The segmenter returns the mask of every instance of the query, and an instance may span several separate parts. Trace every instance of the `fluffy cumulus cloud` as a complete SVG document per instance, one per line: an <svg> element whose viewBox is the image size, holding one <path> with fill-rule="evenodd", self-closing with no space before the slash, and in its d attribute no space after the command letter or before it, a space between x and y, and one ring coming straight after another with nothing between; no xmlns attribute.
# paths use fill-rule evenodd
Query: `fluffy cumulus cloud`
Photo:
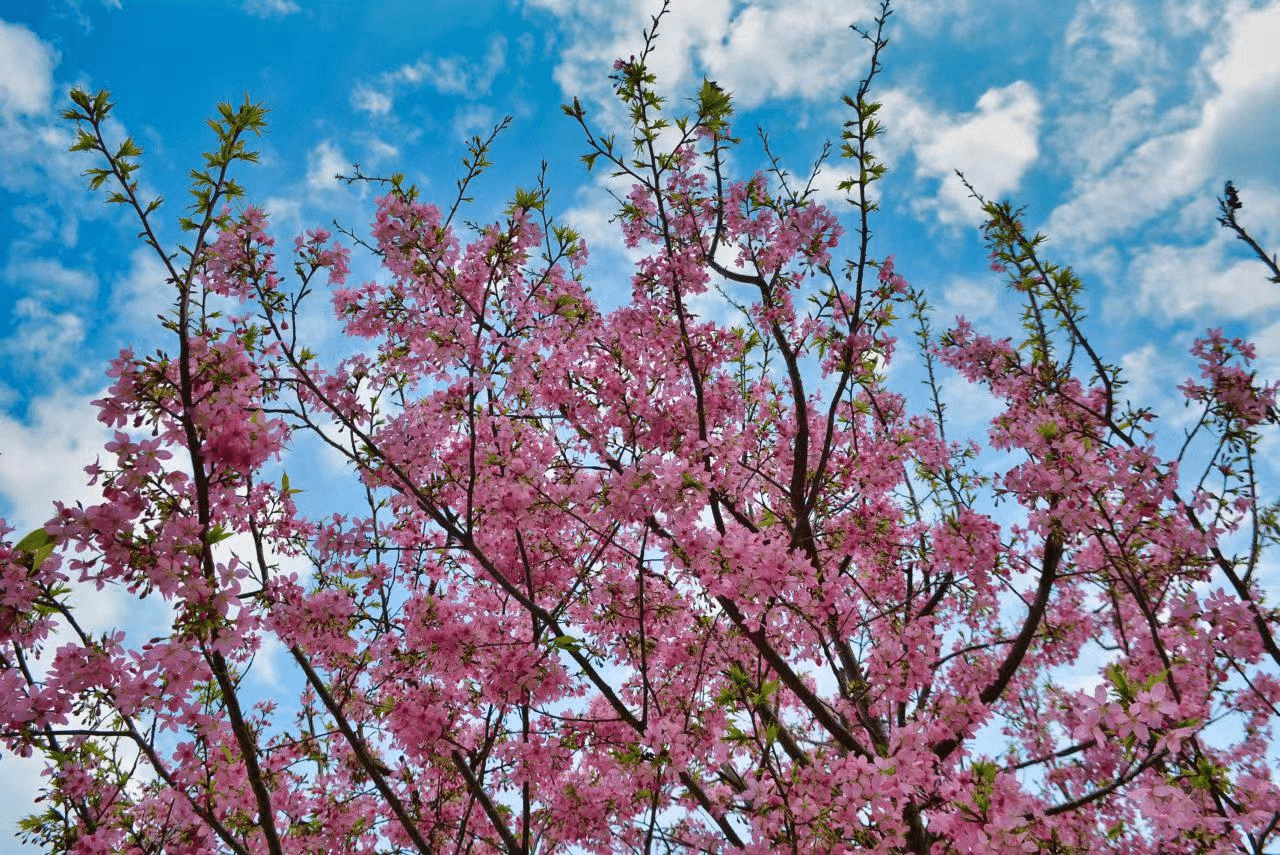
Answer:
<svg viewBox="0 0 1280 855"><path fill-rule="evenodd" d="M915 202L916 213L932 215L945 224L977 224L983 219L981 210L955 173L958 169L980 194L988 198L998 198L1015 190L1039 155L1040 99L1034 88L1022 80L988 90L979 97L972 111L953 115L933 108L905 91L895 90L882 94L883 110L894 147L914 155L916 177L938 182L938 191Z"/></svg>
<svg viewBox="0 0 1280 855"><path fill-rule="evenodd" d="M58 193L68 185L82 185L79 174L83 167L80 161L73 159L67 149L73 139L68 128L57 119L53 103L54 81L53 72L60 56L53 47L25 27L0 20L0 152L4 152L4 164L0 171L0 188L20 193L38 191L48 194Z"/></svg>
<svg viewBox="0 0 1280 855"><path fill-rule="evenodd" d="M1136 62L1151 61L1151 42L1148 35L1147 14L1132 0L1086 0L1079 4L1065 32L1065 42L1068 50L1076 50L1078 54L1104 58L1113 67L1128 67ZM1087 45L1089 54L1079 54L1079 51Z"/></svg>
<svg viewBox="0 0 1280 855"><path fill-rule="evenodd" d="M42 112L49 106L52 92L52 72L58 58L56 52L27 28L0 20L0 113L17 114L30 114Z"/></svg>
<svg viewBox="0 0 1280 855"><path fill-rule="evenodd" d="M65 91L61 82L55 84L54 73L60 53L25 27L0 21L0 153L4 153L0 171L0 189L15 194L8 205L0 205L0 240L0 258L6 259L0 278L0 296L34 295L42 299L64 288L75 294L82 294L85 274L69 270L48 257L76 246L81 221L106 216L105 206L87 190L81 174L85 167L84 155L67 150L74 139L70 125L58 117L57 90ZM4 313L13 303L0 298L0 327L4 327ZM66 333L70 323L66 324L55 328Z"/></svg>
<svg viewBox="0 0 1280 855"><path fill-rule="evenodd" d="M826 99L856 83L865 44L847 26L873 18L873 4L862 0L774 0L746 5L720 0L698 2L674 4L659 25L659 37L648 65L666 88L677 89L699 76L709 77L734 94L739 105L747 108L777 98ZM639 0L610 4L581 0L532 0L530 5L556 15L567 37L555 75L562 92L571 95L584 95L608 105L609 86L599 71L615 59L632 55L641 43L641 33L650 27L654 4Z"/></svg>
<svg viewBox="0 0 1280 855"><path fill-rule="evenodd" d="M956 316L960 316L972 321L989 318L999 311L1002 283L995 277L980 277L964 276L952 278L943 291L944 300L939 311L940 316L947 321Z"/></svg>
<svg viewBox="0 0 1280 855"><path fill-rule="evenodd" d="M10 288L40 299L79 303L92 299L97 292L97 277L90 271L68 267L56 259L13 253L7 263L3 276Z"/></svg>
<svg viewBox="0 0 1280 855"><path fill-rule="evenodd" d="M809 99L826 99L851 86L862 69L856 60L865 45L847 26L868 20L872 14L870 4L841 0L808 0L747 6L728 21L722 37L715 32L695 47L704 72L738 95L738 100L745 108L773 98L798 97Z"/></svg>
<svg viewBox="0 0 1280 855"><path fill-rule="evenodd" d="M1233 18L1222 47L1210 54L1209 75L1218 93L1204 105L1197 142L1204 150L1211 167L1217 170L1231 168L1240 181L1250 178L1267 179L1274 187L1280 180L1268 142L1280 138L1280 112L1275 108L1280 101L1280 63L1276 62L1276 47L1280 42L1280 3L1274 3L1268 8L1250 11Z"/></svg>
<svg viewBox="0 0 1280 855"><path fill-rule="evenodd" d="M61 391L31 401L24 420L0 411L0 512L20 537L43 524L54 514L53 502L90 504L103 501L100 486L91 486L84 467L94 461L112 434L98 419L91 401L102 393L80 396ZM129 623L131 631L154 634L168 623L155 619L155 613L169 611L156 597L142 610L123 589L110 587L98 591L92 585L72 581L71 586L78 621L91 635ZM0 778L0 826L7 841L13 842L12 830L20 817L42 809L31 800L47 782L39 775L43 762L26 761L7 753L2 759L7 771ZM65 627L51 638L47 649L52 650L68 639ZM6 843L5 852L36 850L10 848Z"/></svg>
<svg viewBox="0 0 1280 855"><path fill-rule="evenodd" d="M91 305L97 291L97 279L91 272L66 266L56 259L36 256L32 245L16 241L10 246L10 258L0 278L3 289L14 297L0 303L8 310L6 322L0 324L0 356L11 366L24 366L18 372L46 384L56 381L66 372L82 371L83 346L89 329L84 316L86 306Z"/></svg>

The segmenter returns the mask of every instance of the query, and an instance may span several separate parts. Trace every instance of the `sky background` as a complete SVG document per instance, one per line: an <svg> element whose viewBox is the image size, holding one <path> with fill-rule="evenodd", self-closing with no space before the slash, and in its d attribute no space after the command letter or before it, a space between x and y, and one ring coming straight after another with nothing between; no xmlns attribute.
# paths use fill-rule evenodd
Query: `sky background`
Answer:
<svg viewBox="0 0 1280 855"><path fill-rule="evenodd" d="M510 115L468 217L481 222L496 216L516 185L530 186L547 160L552 212L586 236L592 254L586 281L606 307L629 296L629 258L609 220L614 208L600 174L587 174L577 159L586 149L580 130L558 107L578 95L598 129L617 130L620 114L610 98L611 61L640 51L642 30L660 6L651 0L549 0L474 2L103 0L0 0L0 510L22 534L48 517L51 500L91 500L82 470L107 438L88 402L103 393L105 361L126 343L140 350L164 343L154 317L170 301L158 265L135 239L136 223L84 187L90 157L67 152L73 129L58 117L70 86L113 91L117 135L130 134L144 149L142 187L168 197L165 239L174 239L187 176L212 138L204 123L219 101L262 100L271 110L260 166L238 174L252 200L267 207L282 244L304 229L338 222L361 233L371 218L372 192L333 180L357 162L367 175L404 171L431 201L451 202L466 139ZM1175 426L1181 411L1174 387L1193 372L1185 353L1194 335L1215 324L1257 340L1262 371L1280 375L1280 293L1245 247L1216 225L1216 201L1227 178L1240 188L1242 221L1271 252L1280 240L1280 2L1161 0L901 0L887 28L890 40L877 90L887 131L879 151L892 170L879 186L882 206L873 254L896 256L898 271L929 291L943 326L954 314L1006 329L1012 303L987 265L979 234L980 210L952 174L959 168L982 194L1028 206L1028 223L1050 235L1047 257L1073 266L1089 286L1090 331L1108 358L1126 368L1131 397L1168 413ZM765 166L754 128L761 126L791 172L806 174L824 140L837 140L847 113L838 96L855 90L866 69L867 47L846 25L871 23L876 7L862 0L676 1L662 26L653 70L676 106L705 74L736 96L741 176ZM0 756L1 825L24 811L33 767ZM951 383L956 416L978 427L985 406L980 395ZM818 180L821 198L841 210L835 186L848 169L829 162ZM322 350L342 347L317 315L310 330ZM107 604L98 616L104 624L120 616ZM366 259L357 276L375 276Z"/></svg>

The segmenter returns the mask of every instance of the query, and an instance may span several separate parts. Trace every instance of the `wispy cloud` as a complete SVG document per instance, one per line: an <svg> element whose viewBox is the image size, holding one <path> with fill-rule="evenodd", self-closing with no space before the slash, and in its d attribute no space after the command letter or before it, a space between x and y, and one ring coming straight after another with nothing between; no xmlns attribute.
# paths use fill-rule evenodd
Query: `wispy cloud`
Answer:
<svg viewBox="0 0 1280 855"><path fill-rule="evenodd" d="M112 283L111 303L113 316L122 327L131 331L135 339L139 331L158 330L157 317L172 311L175 301L174 287L167 281L169 274L152 249L144 246L137 246L130 251L129 265L125 272Z"/></svg>
<svg viewBox="0 0 1280 855"><path fill-rule="evenodd" d="M244 0L242 7L244 11L252 15L263 18L281 18L301 11L300 6L292 0Z"/></svg>
<svg viewBox="0 0 1280 855"><path fill-rule="evenodd" d="M97 278L91 271L68 267L56 259L13 254L6 265L3 276L10 289L37 298L43 302L52 302L61 304L84 303L95 296L97 289Z"/></svg>
<svg viewBox="0 0 1280 855"><path fill-rule="evenodd" d="M11 315L12 327L0 344L0 354L27 366L44 381L54 378L65 368L75 363L79 349L86 339L86 324L74 311L55 311L41 301L28 297L22 297L14 304Z"/></svg>
<svg viewBox="0 0 1280 855"><path fill-rule="evenodd" d="M333 189L336 185L335 176L349 170L351 162L336 144L328 140L324 140L311 149L307 156L307 165L306 181L308 188L314 191L322 191Z"/></svg>
<svg viewBox="0 0 1280 855"><path fill-rule="evenodd" d="M350 98L352 108L375 115L384 115L390 112L393 105L393 100L389 92L380 90L369 84L360 83L353 88Z"/></svg>
<svg viewBox="0 0 1280 855"><path fill-rule="evenodd" d="M1131 232L1158 217L1167 216L1190 197L1229 177L1254 180L1268 189L1277 186L1269 145L1280 136L1280 118L1273 106L1280 101L1280 66L1273 61L1274 44L1280 43L1280 3L1267 8L1224 13L1193 77L1191 100L1166 110L1175 123L1143 138L1141 124L1117 122L1121 134L1134 139L1121 156L1094 160L1095 170L1080 177L1071 199L1056 209L1049 220L1049 229L1058 239L1088 246ZM1151 114L1155 94L1132 94L1129 103Z"/></svg>
<svg viewBox="0 0 1280 855"><path fill-rule="evenodd" d="M454 55L442 57L426 55L413 62L384 73L374 81L357 82L352 88L350 102L355 109L375 115L385 115L392 111L397 93L425 86L442 95L477 98L490 94L495 80L506 64L507 40L502 34L495 34L489 38L485 54L478 59Z"/></svg>
<svg viewBox="0 0 1280 855"><path fill-rule="evenodd" d="M1262 267L1254 259L1239 259L1234 242L1225 232L1220 232L1203 246L1180 246L1158 245L1137 253L1131 264L1127 280L1138 283L1139 305L1145 310L1153 309L1167 319L1198 321L1203 318L1214 318L1217 322L1273 315L1280 306L1280 288L1270 286L1265 280Z"/></svg>
<svg viewBox="0 0 1280 855"><path fill-rule="evenodd" d="M722 33L712 28L693 46L706 74L737 95L738 103L747 108L776 98L828 99L849 87L863 70L856 60L864 44L847 29L848 25L869 19L872 8L869 3L844 0L802 0L773 6L755 5L745 8L728 20Z"/></svg>

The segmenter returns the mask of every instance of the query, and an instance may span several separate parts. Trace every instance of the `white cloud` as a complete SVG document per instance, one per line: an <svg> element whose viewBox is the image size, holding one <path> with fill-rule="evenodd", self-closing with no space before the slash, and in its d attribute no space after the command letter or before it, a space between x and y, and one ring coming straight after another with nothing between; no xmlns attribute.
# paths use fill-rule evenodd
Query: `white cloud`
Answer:
<svg viewBox="0 0 1280 855"><path fill-rule="evenodd" d="M307 155L307 168L306 181L309 188L314 191L323 191L333 189L336 185L335 176L350 170L351 162L336 145L328 140L324 140L314 147Z"/></svg>
<svg viewBox="0 0 1280 855"><path fill-rule="evenodd" d="M484 56L476 60L461 56L439 57L428 55L381 75L377 84L364 81L354 85L350 98L353 108L374 115L387 115L394 106L396 89L427 86L444 95L474 98L490 94L495 80L506 64L507 40L502 34L495 34L489 38Z"/></svg>
<svg viewBox="0 0 1280 855"><path fill-rule="evenodd" d="M66 13L70 15L85 34L89 33L93 30L91 15L83 9L83 0L61 0L57 5L64 7ZM121 0L98 0L98 4L108 9L119 10L123 8Z"/></svg>
<svg viewBox="0 0 1280 855"><path fill-rule="evenodd" d="M54 69L59 59L57 51L26 28L0 20L0 152L4 152L0 175L0 188L17 195L12 206L0 211L0 220L19 227L9 233L8 245L2 247L9 260L3 275L9 285L25 286L25 281L48 276L54 284L69 285L69 271L54 262L41 262L45 242L56 240L69 249L76 244L80 219L106 217L106 208L96 196L88 193L81 172L91 163L88 155L67 151L74 138L69 124L59 119L53 109ZM110 133L121 136L119 124L113 121Z"/></svg>
<svg viewBox="0 0 1280 855"><path fill-rule="evenodd" d="M1039 154L1040 100L1034 88L1024 80L988 90L977 99L974 112L953 116L929 108L899 89L882 94L883 112L894 145L909 147L916 159L916 176L941 182L936 196L919 200L915 206L919 213L930 213L946 224L979 224L984 216L955 173L959 169L978 192L988 198L996 198L1014 191Z"/></svg>
<svg viewBox="0 0 1280 855"><path fill-rule="evenodd" d="M350 100L353 108L375 115L384 115L391 111L393 103L391 96L386 92L379 90L368 84L360 83L353 88Z"/></svg>
<svg viewBox="0 0 1280 855"><path fill-rule="evenodd" d="M996 26L1002 26L1001 32L1007 30L1010 15L1027 14L1027 5L1021 0L911 0L894 6L893 24L904 22L918 32L931 37L942 31L957 41L973 41L975 34L987 34ZM860 26L871 26L865 15L863 20L859 21ZM897 38L903 37L892 33Z"/></svg>
<svg viewBox="0 0 1280 855"><path fill-rule="evenodd" d="M1257 365L1263 378L1271 379L1280 378L1280 319L1263 329L1256 331L1252 338L1256 345L1258 354Z"/></svg>
<svg viewBox="0 0 1280 855"><path fill-rule="evenodd" d="M1059 128L1050 143L1054 148L1055 159L1076 173L1095 174L1113 165L1143 140L1158 132L1160 123L1168 121L1170 117L1161 115L1158 105L1158 94L1152 86L1143 85L1126 93L1098 99L1091 108L1064 112L1055 118ZM1099 117L1098 109L1104 110L1106 115Z"/></svg>
<svg viewBox="0 0 1280 855"><path fill-rule="evenodd" d="M39 204L35 205L15 205L10 213L18 228L17 233L22 236L10 244L10 255L21 257L45 251L39 246L45 242L55 241L63 247L69 249L74 248L78 242L80 221L75 211L67 210L56 205ZM65 189L74 191L81 188L73 186L68 179Z"/></svg>
<svg viewBox="0 0 1280 855"><path fill-rule="evenodd" d="M93 298L97 290L97 278L92 272L67 267L55 259L13 254L4 270L4 278L14 290L44 301L52 301L60 303L88 301Z"/></svg>
<svg viewBox="0 0 1280 855"><path fill-rule="evenodd" d="M1207 51L1209 75L1219 93L1205 105L1201 124L1197 131L1197 147L1202 147L1214 171L1232 170L1238 180L1248 176L1266 180L1274 187L1277 182L1274 157L1274 141L1280 137L1280 112L1275 109L1280 100L1280 63L1275 62L1275 46L1280 43L1280 3L1273 3L1269 8L1252 11L1229 18L1231 24L1223 49Z"/></svg>
<svg viewBox="0 0 1280 855"><path fill-rule="evenodd" d="M498 121L497 115L491 107L475 104L461 107L455 114L452 121L452 125L454 136L459 139L465 139L477 135L485 137L493 130Z"/></svg>
<svg viewBox="0 0 1280 855"><path fill-rule="evenodd" d="M944 404L949 435L957 438L962 437L979 436L1004 409L1004 404L983 385L969 381L955 374L947 374L940 379L939 388L940 396Z"/></svg>
<svg viewBox="0 0 1280 855"><path fill-rule="evenodd" d="M86 339L84 322L75 312L51 310L44 302L24 296L15 302L12 313L14 328L0 343L0 352L26 366L34 374L44 379L52 378L64 368L75 363L81 346Z"/></svg>
<svg viewBox="0 0 1280 855"><path fill-rule="evenodd" d="M812 188L814 192L813 198L819 203L833 209L843 209L852 191L841 190L838 185L843 181L855 178L857 174L856 170L845 165L846 161L828 161L822 164L820 171L813 177ZM873 201L879 198L877 185L873 184L869 189L869 196Z"/></svg>
<svg viewBox="0 0 1280 855"><path fill-rule="evenodd" d="M83 154L67 151L74 138L68 128L54 124L52 118L42 116L34 122L25 117L11 117L0 109L0 150L6 154L4 168L0 169L0 187L17 193L40 194L61 199L73 192L83 198L84 183L80 175L86 164ZM93 210L101 209L102 205L95 200Z"/></svg>
<svg viewBox="0 0 1280 855"><path fill-rule="evenodd" d="M300 11L300 6L292 0L244 0L242 7L244 11L257 17L266 18L275 18L284 17Z"/></svg>
<svg viewBox="0 0 1280 855"><path fill-rule="evenodd" d="M1119 124L1121 137L1130 137L1116 147L1128 152L1118 157L1093 158L1095 169L1078 180L1073 198L1052 212L1047 229L1056 239L1090 245L1124 234L1154 219L1175 213L1188 197L1201 194L1229 176L1244 184L1276 185L1273 144L1280 135L1280 118L1273 106L1280 100L1280 67L1272 59L1274 45L1280 42L1280 3L1261 9L1220 11L1218 31L1203 52L1197 74L1205 80L1200 92L1184 105L1161 109L1167 119L1156 117L1155 133L1148 132L1140 143L1141 124ZM1132 96L1150 117L1155 113L1150 96ZM1086 148L1088 137L1073 144ZM1112 119L1124 114L1112 108Z"/></svg>
<svg viewBox="0 0 1280 855"><path fill-rule="evenodd" d="M1194 156L1189 135L1184 132L1155 137L1143 142L1113 168L1098 176L1080 182L1079 189L1070 200L1056 208L1049 217L1047 230L1057 241L1090 244L1104 241L1110 237L1127 232L1167 210L1176 199L1185 198L1203 185L1207 177L1203 160Z"/></svg>
<svg viewBox="0 0 1280 855"><path fill-rule="evenodd" d="M825 99L853 86L864 71L859 60L866 44L846 27L852 23L867 24L872 14L871 4L846 0L804 0L747 6L730 21L722 38L714 28L697 47L707 75L736 94L737 102L747 107L775 98Z"/></svg>
<svg viewBox="0 0 1280 855"><path fill-rule="evenodd" d="M19 114L34 114L43 112L49 107L53 86L52 70L58 59L57 52L25 27L0 20L0 113Z"/></svg>
<svg viewBox="0 0 1280 855"><path fill-rule="evenodd" d="M1136 349L1129 351L1122 356L1119 362L1121 377L1126 384L1121 393L1122 397L1137 406L1146 406L1154 404L1157 390L1163 385L1157 381L1161 368L1170 362L1156 347L1153 343L1147 343Z"/></svg>
<svg viewBox="0 0 1280 855"><path fill-rule="evenodd" d="M1183 32L1208 29L1216 15L1221 14L1223 6L1222 0L1165 0L1159 17L1170 27Z"/></svg>
<svg viewBox="0 0 1280 855"><path fill-rule="evenodd" d="M423 59L411 65L403 66L395 72L394 78L416 86L425 82L442 94L455 95L465 94L471 90L471 75L463 60L457 57L447 57L436 59Z"/></svg>
<svg viewBox="0 0 1280 855"><path fill-rule="evenodd" d="M1150 49L1146 23L1147 14L1131 0L1085 0L1078 7L1065 33L1065 42L1068 50L1088 42L1100 42L1099 48L1105 52L1110 62L1114 64L1126 64L1142 59Z"/></svg>
<svg viewBox="0 0 1280 855"><path fill-rule="evenodd" d="M1194 320L1211 317L1216 323L1230 319L1253 319L1280 308L1280 288L1266 281L1262 266L1255 259L1240 259L1233 242L1225 232L1218 232L1206 245L1191 247L1159 245L1141 251L1134 257L1126 280L1137 283L1140 310L1157 310L1165 318ZM1237 261L1227 261L1228 246Z"/></svg>
<svg viewBox="0 0 1280 855"><path fill-rule="evenodd" d="M943 291L944 301L940 309L941 316L949 322L956 316L962 316L968 320L972 321L988 317L996 313L999 308L1002 286L997 275L992 275L984 278L970 277L959 277L952 279Z"/></svg>
<svg viewBox="0 0 1280 855"><path fill-rule="evenodd" d="M156 316L168 313L174 304L175 294L173 287L168 281L169 273L151 248L139 245L130 252L130 263L127 272L113 283L111 298L114 318L135 337L140 330L155 334L160 329L156 323Z"/></svg>
<svg viewBox="0 0 1280 855"><path fill-rule="evenodd" d="M30 404L25 422L5 413L0 413L0 497L13 515L9 521L22 533L41 525L53 513L52 502L56 499L67 503L100 501L100 492L87 484L88 478L82 469L92 462L110 437L109 431L99 422L90 401L99 395L76 396L61 391L50 396L36 399Z"/></svg>
<svg viewBox="0 0 1280 855"><path fill-rule="evenodd" d="M867 44L846 28L853 23L868 24L873 16L873 4L862 0L778 0L743 5L724 0L706 0L702 2L674 4L659 25L656 47L647 64L665 91L679 90L697 76L712 78L732 94L739 105L746 108L776 98L827 99L843 88L850 88L864 71L861 62ZM610 85L602 71L614 60L632 55L640 48L642 32L650 28L655 5L641 0L608 4L587 0L533 0L532 4L558 17L567 39L554 75L562 91L604 109L605 124L615 124L623 118L610 97Z"/></svg>
<svg viewBox="0 0 1280 855"><path fill-rule="evenodd" d="M9 537L20 537L42 525L54 514L53 502L94 504L102 501L100 486L90 486L84 469L100 452L112 433L98 421L90 401L101 394L78 396L58 392L32 401L24 421L0 412L0 508L16 531ZM120 586L110 585L102 589L72 579L70 599L81 626L91 635L122 626L145 637L171 624L157 617L170 615L170 608L154 599L142 605ZM2 761L7 768L0 787L0 826L8 837L18 817L38 811L42 807L31 800L46 784L38 775L44 763L38 759L25 760L6 754ZM64 624L50 638L46 650L53 650L72 637ZM33 662L37 670L47 666L47 660ZM6 851L34 851L6 846Z"/></svg>
<svg viewBox="0 0 1280 855"><path fill-rule="evenodd" d="M1243 225L1258 243L1273 252L1280 248L1280 182L1272 183L1246 178L1246 183L1238 185L1238 198L1244 207L1237 214L1237 221ZM1242 242L1236 242L1232 244L1240 257L1257 258ZM1260 274L1265 269L1257 260L1257 270ZM1216 188L1218 197L1222 196L1222 188ZM1217 214L1216 198L1213 205Z"/></svg>
<svg viewBox="0 0 1280 855"><path fill-rule="evenodd" d="M579 233L586 242L590 253L607 252L632 261L637 261L649 251L644 248L627 249L620 227L612 221L618 212L618 202L611 193L625 195L630 187L624 178L601 173L594 182L583 184L578 188L573 206L560 214L559 219Z"/></svg>
<svg viewBox="0 0 1280 855"><path fill-rule="evenodd" d="M400 157L400 150L397 146L380 139L374 138L368 142L366 147L371 161L378 162L382 162L395 159Z"/></svg>
<svg viewBox="0 0 1280 855"><path fill-rule="evenodd" d="M303 205L301 200L295 197L270 196L263 201L262 206L269 216L269 230L280 235L296 235L301 233L308 224L303 215Z"/></svg>

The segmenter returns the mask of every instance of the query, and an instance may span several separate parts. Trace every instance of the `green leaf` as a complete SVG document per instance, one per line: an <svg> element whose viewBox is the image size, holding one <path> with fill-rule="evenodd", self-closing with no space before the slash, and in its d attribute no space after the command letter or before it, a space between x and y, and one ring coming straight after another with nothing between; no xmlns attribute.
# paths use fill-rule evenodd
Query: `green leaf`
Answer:
<svg viewBox="0 0 1280 855"><path fill-rule="evenodd" d="M560 635L551 640L551 646L556 649L578 652L582 649L582 643L580 640L568 635Z"/></svg>
<svg viewBox="0 0 1280 855"><path fill-rule="evenodd" d="M233 536L234 532L227 531L220 525L215 525L208 530L205 540L209 546L225 540Z"/></svg>
<svg viewBox="0 0 1280 855"><path fill-rule="evenodd" d="M768 698L778 690L780 686L780 679L774 679L763 682L757 697L757 702L762 704L767 703Z"/></svg>
<svg viewBox="0 0 1280 855"><path fill-rule="evenodd" d="M23 538L15 545L17 549L28 552L35 552L45 547L55 543L54 538L46 532L42 527L31 532Z"/></svg>
<svg viewBox="0 0 1280 855"><path fill-rule="evenodd" d="M32 553L32 570L37 570L41 565L53 552L54 545L50 544Z"/></svg>
<svg viewBox="0 0 1280 855"><path fill-rule="evenodd" d="M29 566L32 571L39 569L41 565L52 553L56 544L56 539L40 528L31 532L15 545L15 549L30 556L30 562Z"/></svg>
<svg viewBox="0 0 1280 855"><path fill-rule="evenodd" d="M78 128L75 141L69 148L70 151L89 151L96 150L98 146L96 138L83 128Z"/></svg>
<svg viewBox="0 0 1280 855"><path fill-rule="evenodd" d="M544 199L542 194L537 190L530 190L523 188L516 188L513 210L542 210L544 205Z"/></svg>
<svg viewBox="0 0 1280 855"><path fill-rule="evenodd" d="M69 96L74 103L86 111L90 109L91 102L88 94L85 90L75 87L70 91Z"/></svg>
<svg viewBox="0 0 1280 855"><path fill-rule="evenodd" d="M723 128L733 111L730 95L726 92L714 81L704 79L701 86L697 100L698 111L706 126L713 131L717 131Z"/></svg>
<svg viewBox="0 0 1280 855"><path fill-rule="evenodd" d="M143 151L130 136L123 141L116 153L116 158L137 157L142 155Z"/></svg>

